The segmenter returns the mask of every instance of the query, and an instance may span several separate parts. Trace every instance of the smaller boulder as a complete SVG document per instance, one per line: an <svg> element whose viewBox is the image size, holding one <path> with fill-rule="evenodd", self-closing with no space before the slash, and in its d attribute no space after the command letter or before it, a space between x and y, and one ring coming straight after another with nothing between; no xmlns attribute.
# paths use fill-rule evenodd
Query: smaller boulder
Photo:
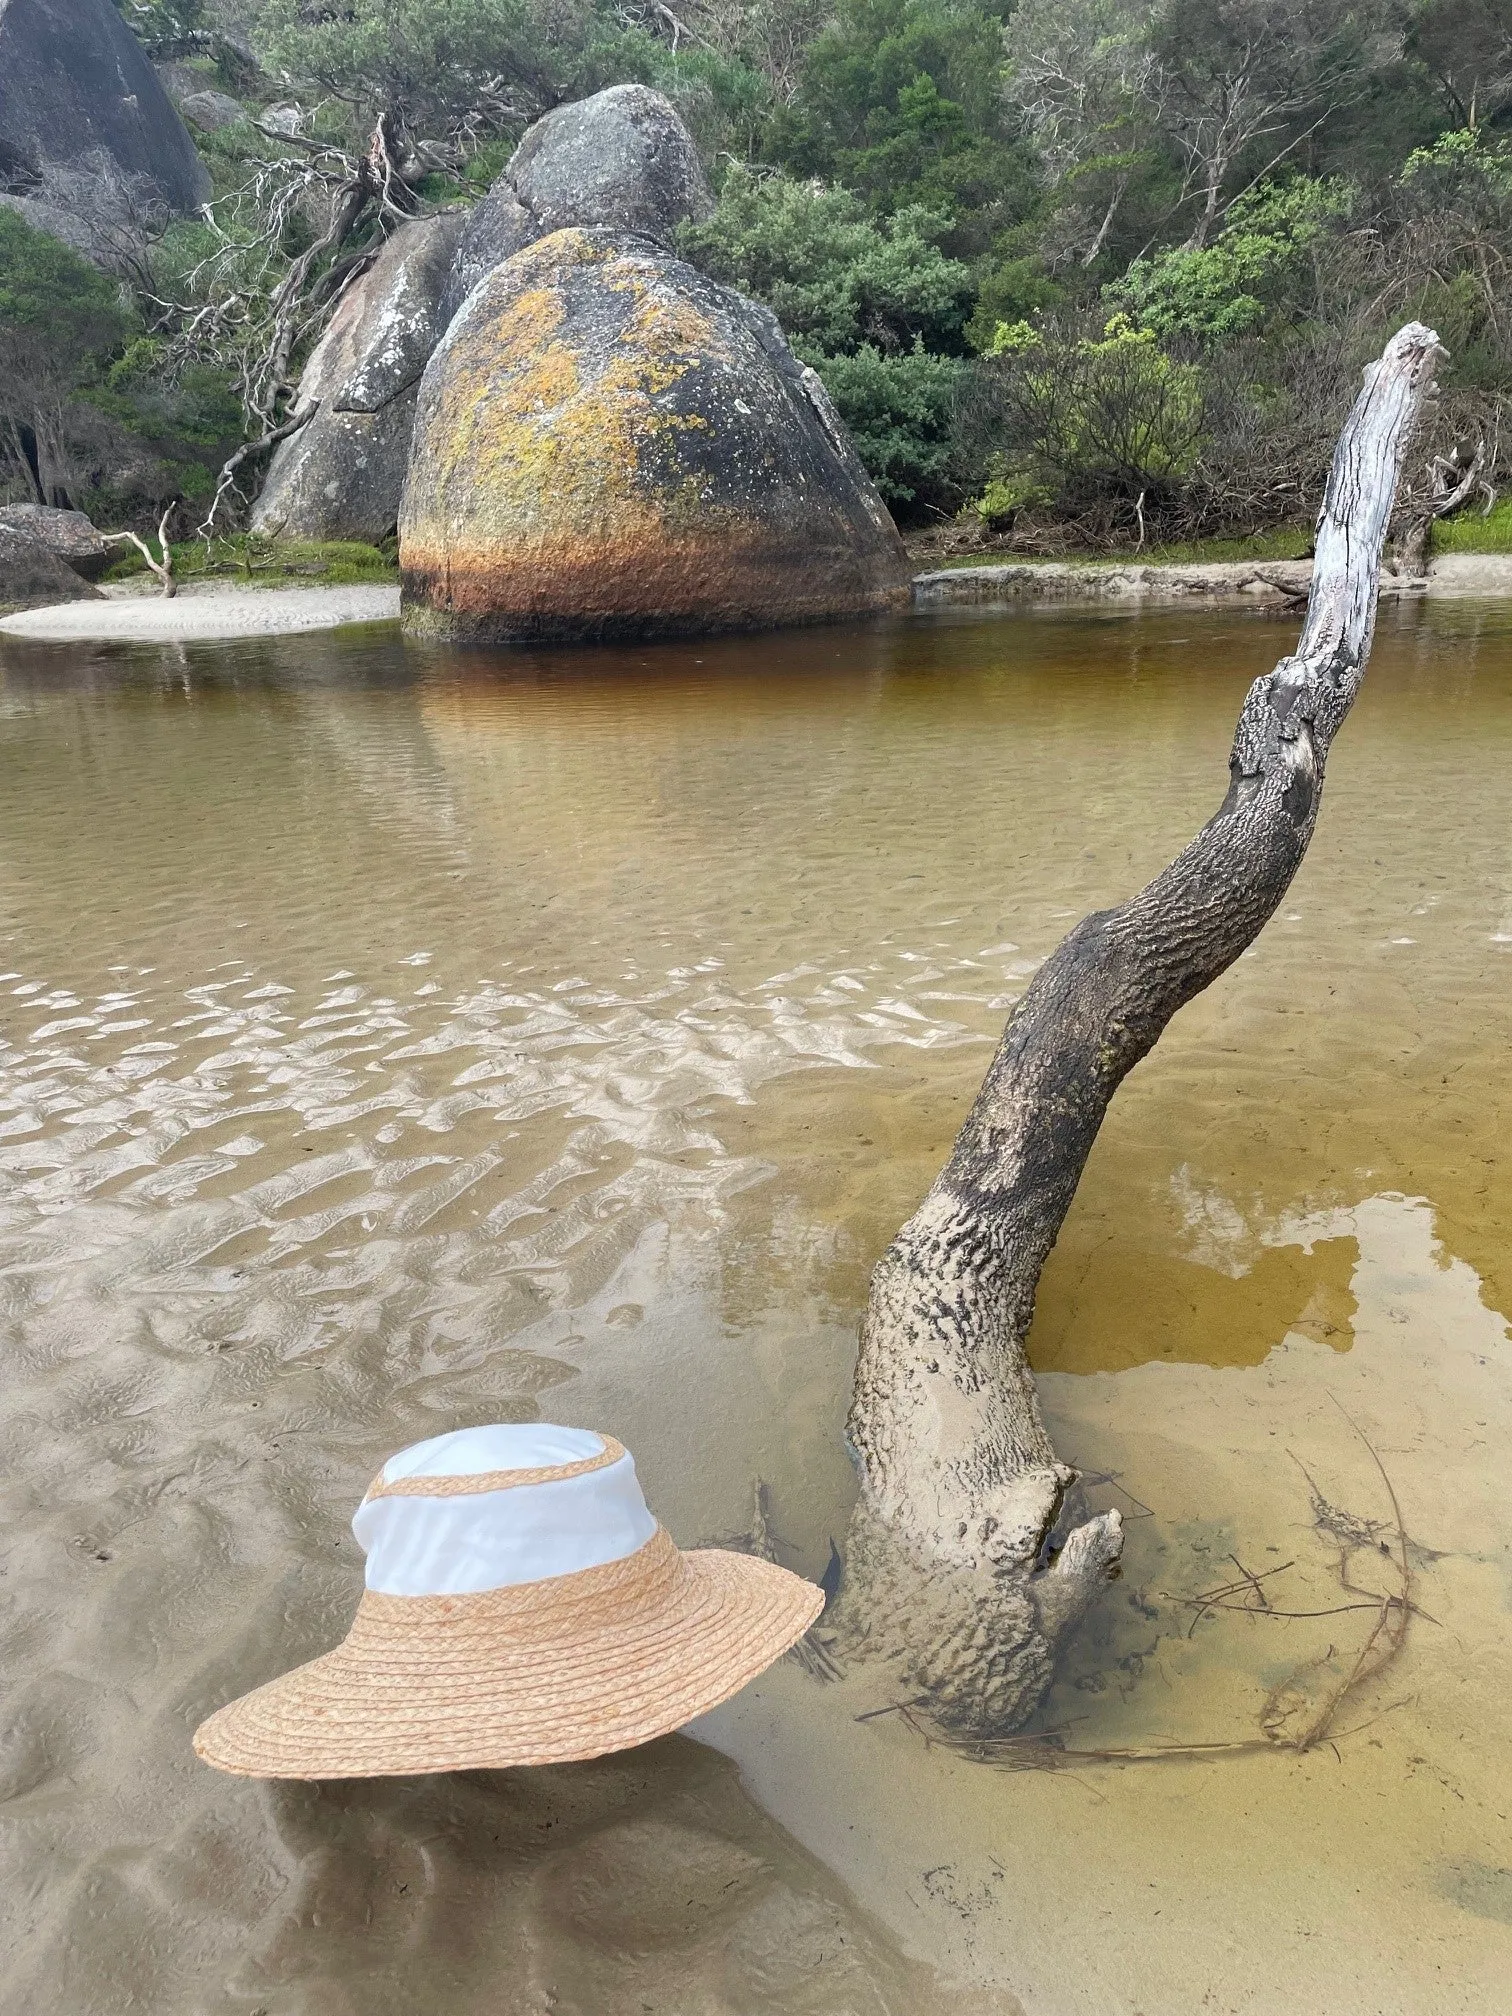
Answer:
<svg viewBox="0 0 1512 2016"><path fill-rule="evenodd" d="M463 237L441 307L448 324L474 286L498 265L537 239L565 227L599 227L639 233L668 246L679 223L708 217L714 202L691 135L665 96L641 84L624 84L557 108L531 126L486 197L476 206Z"/></svg>
<svg viewBox="0 0 1512 2016"><path fill-rule="evenodd" d="M188 94L178 101L179 111L188 125L202 132L215 133L248 119L250 115L245 107L226 93L213 89L206 89Z"/></svg>
<svg viewBox="0 0 1512 2016"><path fill-rule="evenodd" d="M440 331L438 305L464 219L458 211L404 225L392 235L368 271L347 290L301 377L297 405L319 406L305 426L278 446L252 517L255 532L309 540L378 542L394 533L407 468L417 388Z"/></svg>
<svg viewBox="0 0 1512 2016"><path fill-rule="evenodd" d="M38 539L8 523L0 522L0 612L54 605L75 600L97 598L99 591L85 584L77 573Z"/></svg>
<svg viewBox="0 0 1512 2016"><path fill-rule="evenodd" d="M116 557L85 513L28 503L0 506L0 524L36 540L86 580L97 580Z"/></svg>

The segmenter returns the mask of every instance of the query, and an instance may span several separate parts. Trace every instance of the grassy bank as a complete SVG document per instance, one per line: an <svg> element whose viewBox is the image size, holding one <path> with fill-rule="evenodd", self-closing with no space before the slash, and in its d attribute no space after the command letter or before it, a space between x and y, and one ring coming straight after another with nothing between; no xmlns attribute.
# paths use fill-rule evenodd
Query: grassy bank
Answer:
<svg viewBox="0 0 1512 2016"><path fill-rule="evenodd" d="M1019 551L1004 542L986 542L971 550L939 550L925 540L908 542L911 556L921 569L943 569L998 564L1032 564L1050 561L1109 566L1148 565L1180 566L1290 560L1309 556L1313 528L1308 524L1282 527L1247 536L1232 536L1111 551L1086 552L1073 550L1048 554ZM1511 499L1488 514L1463 513L1434 527L1431 554L1495 555L1512 553L1512 503Z"/></svg>
<svg viewBox="0 0 1512 2016"><path fill-rule="evenodd" d="M193 540L172 545L174 572L180 583L216 580L239 586L347 586L394 583L398 578L396 557L380 548L354 542L325 542L276 541L255 534L236 534L206 542ZM105 583L129 580L148 571L141 555L132 549L103 576Z"/></svg>

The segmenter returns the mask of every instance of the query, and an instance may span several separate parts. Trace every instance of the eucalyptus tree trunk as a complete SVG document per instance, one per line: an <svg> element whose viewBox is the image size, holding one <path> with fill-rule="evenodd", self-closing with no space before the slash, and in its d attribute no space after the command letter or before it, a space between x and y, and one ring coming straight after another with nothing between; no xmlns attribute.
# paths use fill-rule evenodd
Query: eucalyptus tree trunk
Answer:
<svg viewBox="0 0 1512 2016"><path fill-rule="evenodd" d="M862 1479L841 1592L828 1620L828 1648L840 1664L876 1660L885 1692L962 1735L1011 1732L1033 1711L1052 1675L1056 1646L1121 1559L1122 1527L1116 1510L1072 1526L1055 1552L1050 1541L1075 1472L1055 1457L1024 1350L1039 1281L1113 1093L1178 1011L1244 952L1279 905L1303 858L1316 821L1328 749L1360 686L1371 647L1382 553L1404 455L1440 353L1433 331L1409 324L1370 368L1337 448L1318 524L1312 591L1298 649L1249 689L1232 748L1228 794L1214 816L1163 873L1120 907L1084 918L1039 970L1014 1012L945 1168L873 1272L848 1427Z"/></svg>

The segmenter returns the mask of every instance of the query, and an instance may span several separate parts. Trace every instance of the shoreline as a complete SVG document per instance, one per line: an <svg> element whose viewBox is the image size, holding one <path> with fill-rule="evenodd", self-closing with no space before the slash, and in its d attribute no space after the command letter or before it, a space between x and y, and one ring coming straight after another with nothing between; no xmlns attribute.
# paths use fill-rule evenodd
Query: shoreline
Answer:
<svg viewBox="0 0 1512 2016"><path fill-rule="evenodd" d="M397 583L290 589L191 583L170 601L146 592L107 594L0 616L0 634L41 642L205 642L283 636L399 619L401 593ZM1195 601L1286 607L1304 602L1312 574L1311 560L1202 563L1187 565L1045 560L938 569L917 574L911 583L914 609L1009 607L1028 602L1169 605ZM1426 576L1382 575L1382 597L1512 598L1512 555L1449 554L1433 562Z"/></svg>
<svg viewBox="0 0 1512 2016"><path fill-rule="evenodd" d="M1178 603L1201 599L1213 602L1246 602L1282 606L1306 600L1314 563L1309 560L1178 564L1034 560L930 570L913 577L913 599L915 608L1007 606L1024 601ZM1383 597L1441 596L1493 598L1512 595L1512 555L1449 554L1432 561L1426 576L1382 574L1380 592Z"/></svg>

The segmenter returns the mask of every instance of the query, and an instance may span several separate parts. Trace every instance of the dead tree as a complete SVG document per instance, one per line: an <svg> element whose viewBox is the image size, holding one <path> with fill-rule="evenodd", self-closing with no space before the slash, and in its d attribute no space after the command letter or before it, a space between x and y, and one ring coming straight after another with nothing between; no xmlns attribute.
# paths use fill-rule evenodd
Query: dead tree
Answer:
<svg viewBox="0 0 1512 2016"><path fill-rule="evenodd" d="M1371 368L1337 445L1318 525L1312 592L1298 649L1249 689L1232 747L1229 791L1217 813L1167 869L1124 905L1086 917L1043 964L1017 1006L944 1170L874 1269L847 1425L862 1480L841 1589L820 1642L839 1665L874 1661L888 1697L963 1735L1003 1734L1023 1724L1051 1679L1056 1646L1121 1559L1122 1527L1116 1511L1074 1523L1056 1548L1057 1521L1076 1473L1055 1457L1024 1350L1039 1279L1114 1091L1175 1015L1241 955L1276 909L1303 859L1317 816L1327 752L1362 682L1372 640L1382 552L1402 465L1439 353L1436 334L1415 322L1402 329Z"/></svg>
<svg viewBox="0 0 1512 2016"><path fill-rule="evenodd" d="M161 552L161 559L155 558L147 541L131 530L99 534L105 543L130 543L136 547L149 570L159 582L162 595L166 600L177 596L178 586L173 569L173 556L167 534L169 521L177 505L170 503L164 510L159 521L157 536Z"/></svg>
<svg viewBox="0 0 1512 2016"><path fill-rule="evenodd" d="M1435 454L1426 467L1427 487L1420 491L1411 488L1400 498L1389 554L1389 566L1398 574L1416 577L1426 574L1433 526L1458 510L1478 491L1485 499L1484 516L1495 507L1496 492L1485 472L1488 460L1484 436L1471 452L1468 445L1458 446L1450 456ZM1490 458L1494 468L1495 449Z"/></svg>

